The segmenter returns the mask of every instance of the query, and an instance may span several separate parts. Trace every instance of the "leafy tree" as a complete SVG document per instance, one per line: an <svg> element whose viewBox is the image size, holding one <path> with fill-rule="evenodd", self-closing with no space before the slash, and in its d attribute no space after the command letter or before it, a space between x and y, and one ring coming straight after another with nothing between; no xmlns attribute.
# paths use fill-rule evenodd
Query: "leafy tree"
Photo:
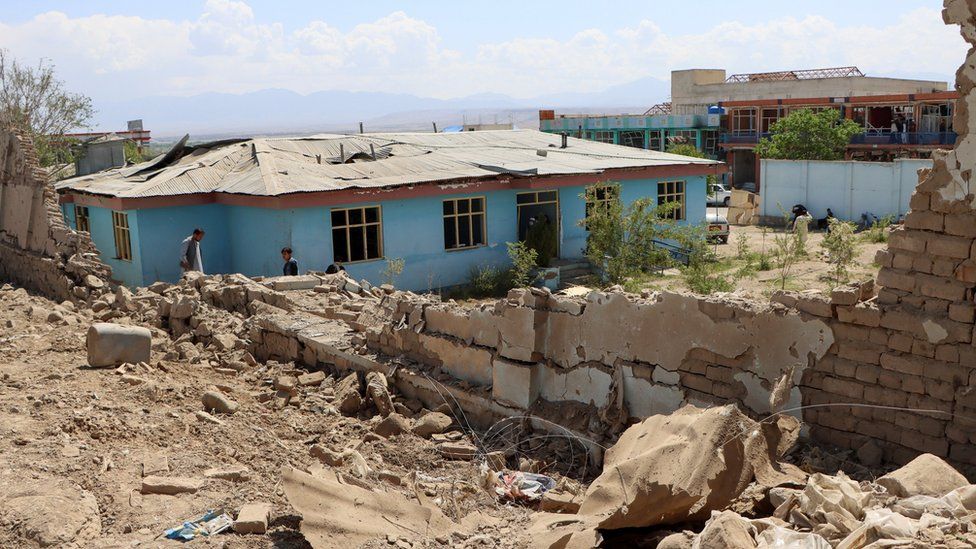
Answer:
<svg viewBox="0 0 976 549"><path fill-rule="evenodd" d="M625 279L658 267L672 265L672 260L669 252L655 245L655 240L677 239L680 234L690 229L670 218L669 214L679 205L675 203L657 205L653 199L647 198L638 199L624 208L620 200L619 184L598 183L587 187L581 197L594 206L589 208L586 217L580 223L589 233L585 255L593 265L602 269L611 283L622 283ZM607 193L602 191L608 187Z"/></svg>
<svg viewBox="0 0 976 549"><path fill-rule="evenodd" d="M679 155L706 159L707 155L693 144L689 143L673 143L666 148L666 152ZM706 190L709 197L713 196L712 185L718 181L717 175L708 175L706 178L707 188Z"/></svg>
<svg viewBox="0 0 976 549"><path fill-rule="evenodd" d="M761 158L800 160L841 160L844 156L844 151L853 136L861 132L862 128L853 121L845 119L841 120L839 111L835 109L826 109L818 112L808 109L799 109L771 124L771 137L761 139L754 150Z"/></svg>
<svg viewBox="0 0 976 549"><path fill-rule="evenodd" d="M89 97L64 90L64 81L57 78L54 66L42 59L36 66L25 65L12 58L6 50L0 49L0 120L11 123L32 138L43 166L72 161L71 143L62 136L71 129L89 126L95 111Z"/></svg>
<svg viewBox="0 0 976 549"><path fill-rule="evenodd" d="M141 152L135 141L129 140L125 140L124 145L124 155L127 163L134 164L144 162L146 159L145 155Z"/></svg>

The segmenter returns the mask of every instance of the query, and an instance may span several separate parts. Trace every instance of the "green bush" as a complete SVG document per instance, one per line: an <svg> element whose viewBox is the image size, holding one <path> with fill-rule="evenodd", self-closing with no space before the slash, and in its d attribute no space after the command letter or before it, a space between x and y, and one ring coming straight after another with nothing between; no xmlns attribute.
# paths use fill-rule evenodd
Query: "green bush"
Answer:
<svg viewBox="0 0 976 549"><path fill-rule="evenodd" d="M512 262L512 266L509 277L513 287L523 287L531 285L534 281L533 272L538 265L538 252L525 242L510 242L505 245L507 245L508 255Z"/></svg>
<svg viewBox="0 0 976 549"><path fill-rule="evenodd" d="M874 243L883 243L888 241L889 229L894 220L893 216L889 215L875 220L867 230L863 233L863 237L866 241Z"/></svg>
<svg viewBox="0 0 976 549"><path fill-rule="evenodd" d="M830 230L821 243L821 247L827 252L828 262L832 268L832 277L839 282L846 281L849 269L855 262L857 258L857 242L855 234L856 228L854 223L837 220L832 218L829 222Z"/></svg>
<svg viewBox="0 0 976 549"><path fill-rule="evenodd" d="M470 270L467 287L459 293L466 297L475 298L497 297L508 291L511 287L511 279L509 271L501 269L491 265L486 264L474 267Z"/></svg>

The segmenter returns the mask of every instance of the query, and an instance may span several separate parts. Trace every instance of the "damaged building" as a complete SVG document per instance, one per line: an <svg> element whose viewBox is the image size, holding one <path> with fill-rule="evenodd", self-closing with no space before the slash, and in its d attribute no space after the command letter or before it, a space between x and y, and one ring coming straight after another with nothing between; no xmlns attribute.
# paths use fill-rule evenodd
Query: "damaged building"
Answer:
<svg viewBox="0 0 976 549"><path fill-rule="evenodd" d="M203 243L205 272L272 276L281 272L279 250L291 246L303 269L323 271L332 263L343 264L352 276L378 284L384 282L385 259L402 258L406 264L396 283L405 289L426 290L463 284L477 266L509 264L505 243L524 240L531 223L541 218L552 224L557 236L556 257L569 260L582 258L586 240L584 186L602 182L619 182L624 205L642 197L680 204L673 214L684 223L699 223L705 219L706 176L723 173L724 165L718 162L560 137L529 130L429 134L417 133L236 140L189 146L183 140L168 153L149 162L58 182L57 186L65 217L74 228L88 232L117 279L131 286L180 279L179 244L196 226L207 232Z"/></svg>

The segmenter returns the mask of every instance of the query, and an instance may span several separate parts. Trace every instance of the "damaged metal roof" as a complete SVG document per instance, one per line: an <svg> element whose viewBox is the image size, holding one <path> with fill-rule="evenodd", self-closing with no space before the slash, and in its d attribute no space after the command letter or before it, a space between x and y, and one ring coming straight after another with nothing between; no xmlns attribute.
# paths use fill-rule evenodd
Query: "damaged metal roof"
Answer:
<svg viewBox="0 0 976 549"><path fill-rule="evenodd" d="M296 138L257 138L246 140L227 140L187 147L185 138L164 155L148 162L61 181L55 185L59 191L72 191L125 198L167 196L215 192L262 196L276 196L294 193L333 191L352 188L376 188L511 175L516 177L597 173L614 168L635 168L694 164L717 165L715 161L570 138L566 148L561 148L561 136L530 130L501 130L457 133L385 133L350 135L327 134Z"/></svg>

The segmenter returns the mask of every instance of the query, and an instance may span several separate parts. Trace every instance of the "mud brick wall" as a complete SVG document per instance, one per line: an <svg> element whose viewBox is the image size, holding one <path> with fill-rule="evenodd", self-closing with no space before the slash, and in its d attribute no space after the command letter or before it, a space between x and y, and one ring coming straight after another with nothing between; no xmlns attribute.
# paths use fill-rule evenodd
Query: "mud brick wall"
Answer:
<svg viewBox="0 0 976 549"><path fill-rule="evenodd" d="M31 140L10 128L0 127L0 282L11 282L59 301L66 300L89 302L107 289L111 273L110 268L101 262L87 233L79 233L67 227L57 202L57 196L45 173L40 167Z"/></svg>

